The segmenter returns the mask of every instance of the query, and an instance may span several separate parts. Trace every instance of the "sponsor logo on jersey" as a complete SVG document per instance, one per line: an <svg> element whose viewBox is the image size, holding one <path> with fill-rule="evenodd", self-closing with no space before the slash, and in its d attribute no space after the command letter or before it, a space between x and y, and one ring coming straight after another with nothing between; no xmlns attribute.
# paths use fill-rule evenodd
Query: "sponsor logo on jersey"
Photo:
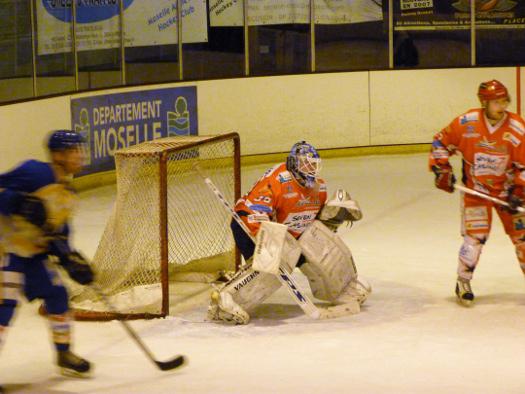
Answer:
<svg viewBox="0 0 525 394"><path fill-rule="evenodd" d="M519 133L517 134L524 135L525 133L525 125L519 121L515 119L510 119L510 127L515 131Z"/></svg>
<svg viewBox="0 0 525 394"><path fill-rule="evenodd" d="M434 159L448 159L449 157L449 153L446 149L442 148L440 148L433 151L432 150L432 155Z"/></svg>
<svg viewBox="0 0 525 394"><path fill-rule="evenodd" d="M317 210L313 211L308 211L296 213L291 213L287 216L283 222L283 224L287 225L289 229L294 232L301 233L305 231L308 226L315 218L317 214Z"/></svg>
<svg viewBox="0 0 525 394"><path fill-rule="evenodd" d="M508 156L498 156L479 152L474 155L474 159L473 168L475 176L484 176L491 175L498 176L503 175L507 166L508 160Z"/></svg>
<svg viewBox="0 0 525 394"><path fill-rule="evenodd" d="M507 140L508 141L515 147L519 146L521 142L520 140L511 133L509 132L505 132L503 135L503 140Z"/></svg>
<svg viewBox="0 0 525 394"><path fill-rule="evenodd" d="M484 207L466 207L465 210L465 218L467 221L478 220L486 220L488 219L488 215L487 208L483 206Z"/></svg>
<svg viewBox="0 0 525 394"><path fill-rule="evenodd" d="M248 223L259 223L263 221L269 221L269 216L265 214L259 213L254 213L256 214L251 214L247 216Z"/></svg>
<svg viewBox="0 0 525 394"><path fill-rule="evenodd" d="M471 113L467 113L461 116L459 120L461 125L463 125L469 122L478 121L479 119L479 113L477 112L469 112Z"/></svg>
<svg viewBox="0 0 525 394"><path fill-rule="evenodd" d="M259 212L268 213L272 211L272 208L265 205L259 204L251 204L249 207L251 210Z"/></svg>
<svg viewBox="0 0 525 394"><path fill-rule="evenodd" d="M491 151L503 153L507 153L507 147L505 146L501 146L497 145L497 142L488 141L485 136L482 140L476 143L476 146L483 148L484 148Z"/></svg>
<svg viewBox="0 0 525 394"><path fill-rule="evenodd" d="M311 205L320 205L320 199L317 197L313 198L310 196L304 196L302 193L301 195L301 199L295 204L297 207L301 207Z"/></svg>
<svg viewBox="0 0 525 394"><path fill-rule="evenodd" d="M289 182L292 180L292 177L289 171L285 171L280 173L279 173L277 178L280 183L284 183Z"/></svg>
<svg viewBox="0 0 525 394"><path fill-rule="evenodd" d="M290 192L292 193L287 193L283 195L283 198L288 199L294 198L298 196L298 193L296 192Z"/></svg>
<svg viewBox="0 0 525 394"><path fill-rule="evenodd" d="M462 136L465 138L475 138L480 136L480 134L476 132L475 131L475 127L472 125L468 125L466 129L466 133Z"/></svg>
<svg viewBox="0 0 525 394"><path fill-rule="evenodd" d="M477 230L488 229L489 227L488 221L472 221L470 222L466 222L466 226L465 224L467 230Z"/></svg>

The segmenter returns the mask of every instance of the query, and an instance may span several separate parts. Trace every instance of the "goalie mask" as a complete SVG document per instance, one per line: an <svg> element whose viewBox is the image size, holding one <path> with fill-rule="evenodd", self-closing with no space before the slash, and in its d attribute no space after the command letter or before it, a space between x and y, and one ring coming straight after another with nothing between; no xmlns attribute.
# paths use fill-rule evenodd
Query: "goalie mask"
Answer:
<svg viewBox="0 0 525 394"><path fill-rule="evenodd" d="M300 184L307 187L313 187L315 184L321 169L321 160L319 154L313 146L303 141L295 143L287 159L286 166L288 171L290 171Z"/></svg>

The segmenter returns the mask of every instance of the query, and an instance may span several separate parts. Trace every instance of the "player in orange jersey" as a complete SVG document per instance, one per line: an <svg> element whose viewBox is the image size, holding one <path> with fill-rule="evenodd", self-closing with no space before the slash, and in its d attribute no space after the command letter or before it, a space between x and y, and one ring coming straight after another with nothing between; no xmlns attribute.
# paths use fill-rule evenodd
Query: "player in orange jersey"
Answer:
<svg viewBox="0 0 525 394"><path fill-rule="evenodd" d="M290 233L297 239L315 218L327 199L326 185L323 179L319 177L321 161L317 152L311 145L304 143L297 143L294 147L286 162L277 165L268 170L257 182L248 193L237 202L235 209L238 214L251 231L252 235L256 234L261 222L271 220L287 225ZM254 244L235 221L232 221L232 229L237 245L246 261L253 255Z"/></svg>
<svg viewBox="0 0 525 394"><path fill-rule="evenodd" d="M232 230L236 244L244 257L246 264L228 283L213 293L207 316L212 320L220 320L245 325L250 319L248 312L262 302L281 286L280 281L272 274L254 270L252 266L252 257L256 246L251 237L255 236L260 229L261 223L271 221L286 225L287 229L286 240L281 240L284 244L280 266L290 273L297 265L308 278L314 295L318 298L337 303L364 302L370 290L367 284L363 287L357 280L357 275L350 251L334 232L341 223L348 220L360 220L361 212L358 206L345 191L339 190L334 198L327 203L327 195L325 182L319 175L321 167L321 160L315 148L302 140L294 145L285 163L278 164L267 171L256 183L236 204L235 210L251 233L249 236L234 219L232 223ZM318 251L323 251L323 256L317 255ZM258 243L257 248L266 246ZM268 238L274 237L269 231Z"/></svg>
<svg viewBox="0 0 525 394"><path fill-rule="evenodd" d="M506 87L496 79L479 84L478 95L482 107L470 110L454 119L449 125L434 136L428 165L435 175L435 186L448 192L454 192L455 178L448 157L458 152L462 154L462 181L467 187L494 197L507 200L513 209L509 209L472 195L463 194L462 199L462 235L464 240L459 253L458 276L455 290L459 303L468 307L475 300L470 283L484 244L488 238L492 221L493 207L502 222L505 230L515 246L517 256L523 271L525 272L525 228L521 223L525 218L523 214L516 212L515 208L519 205L525 179L521 173L524 168L525 152L524 136L525 132L525 122L521 117L506 110L511 100Z"/></svg>

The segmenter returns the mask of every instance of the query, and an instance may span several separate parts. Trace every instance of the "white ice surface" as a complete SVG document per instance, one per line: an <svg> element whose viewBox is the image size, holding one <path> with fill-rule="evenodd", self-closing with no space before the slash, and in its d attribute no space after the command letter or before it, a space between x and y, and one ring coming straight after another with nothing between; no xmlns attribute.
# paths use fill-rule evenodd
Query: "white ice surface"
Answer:
<svg viewBox="0 0 525 394"><path fill-rule="evenodd" d="M457 305L453 294L457 254L461 241L459 234L459 195L434 190L431 174L426 171L426 154L411 155L378 156L324 160L323 173L331 191L338 187L346 187L363 208L364 218L351 229L343 228L341 234L352 250L360 273L372 283L373 291L361 314L335 320L313 321L305 317L283 288L257 310L248 326L225 326L204 322L206 289L197 290L185 300L185 307L167 319L130 322L159 360L168 359L177 354L186 354L190 361L188 366L176 372L161 372L151 365L117 322L101 323L76 323L74 350L96 364L95 376L88 380L73 380L56 375L46 322L37 313L38 303L23 304L0 354L0 380L11 392L30 393L354 393L525 393L525 285L512 246L496 218L491 237L483 252L473 285L477 298L476 306L468 310ZM75 245L89 256L93 255L113 199L114 187L107 187L84 193L75 224ZM247 190L268 165L243 168L243 190ZM297 271L295 275L305 287L304 277Z"/></svg>

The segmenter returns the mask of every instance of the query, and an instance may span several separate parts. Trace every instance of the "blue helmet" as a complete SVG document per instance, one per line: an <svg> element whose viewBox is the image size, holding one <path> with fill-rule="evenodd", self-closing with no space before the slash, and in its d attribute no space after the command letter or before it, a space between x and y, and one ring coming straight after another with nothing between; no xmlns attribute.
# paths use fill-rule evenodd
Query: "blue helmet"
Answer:
<svg viewBox="0 0 525 394"><path fill-rule="evenodd" d="M85 139L79 134L71 130L54 130L50 135L48 141L47 146L50 151L58 151L68 149L81 144L85 143Z"/></svg>
<svg viewBox="0 0 525 394"><path fill-rule="evenodd" d="M296 179L304 186L309 187L313 187L317 178L318 178L321 168L321 160L319 154L313 146L303 141L301 141L294 144L288 157L286 163L287 170L291 172Z"/></svg>

